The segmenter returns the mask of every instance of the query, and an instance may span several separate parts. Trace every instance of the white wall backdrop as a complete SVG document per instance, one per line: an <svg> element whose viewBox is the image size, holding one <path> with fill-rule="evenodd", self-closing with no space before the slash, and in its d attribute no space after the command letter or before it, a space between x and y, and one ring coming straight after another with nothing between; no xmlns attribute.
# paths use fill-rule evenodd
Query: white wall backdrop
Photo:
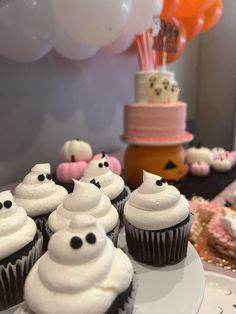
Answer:
<svg viewBox="0 0 236 314"><path fill-rule="evenodd" d="M108 56L100 53L89 60L81 63L69 61L60 57L53 52L41 60L30 64L18 64L0 57L0 177L0 185L22 178L36 162L50 162L55 167L60 160L59 153L60 148L65 140L73 138L80 138L90 142L95 152L106 150L107 152L116 151L124 147L119 138L123 128L123 104L133 101L133 75L138 70L135 52L131 50L124 54L116 56ZM181 98L189 103L189 119L193 119L195 112L195 102L197 93L198 51L198 40L190 43L183 57L170 68L174 70L181 86L182 90Z"/></svg>
<svg viewBox="0 0 236 314"><path fill-rule="evenodd" d="M236 0L226 0L224 3L224 12L221 22L211 31L200 37L200 61L199 65L200 69L199 84L199 98L197 99L196 124L196 138L203 144L210 147L218 146L222 146L228 149L232 149L235 141L235 120L236 98L236 21L235 17L236 9Z"/></svg>

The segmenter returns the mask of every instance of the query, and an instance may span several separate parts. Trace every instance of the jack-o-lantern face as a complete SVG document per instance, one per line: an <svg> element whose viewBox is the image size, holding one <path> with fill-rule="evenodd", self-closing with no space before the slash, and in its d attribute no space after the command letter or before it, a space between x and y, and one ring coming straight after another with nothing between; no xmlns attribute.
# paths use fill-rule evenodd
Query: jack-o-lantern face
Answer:
<svg viewBox="0 0 236 314"><path fill-rule="evenodd" d="M152 147L130 146L127 148L124 159L124 165L128 180L129 185L133 188L137 188L142 182L142 176L143 170L155 174L157 174L166 179L169 183L174 185L178 185L186 174L185 155L184 148L180 145L175 146L165 147Z"/></svg>

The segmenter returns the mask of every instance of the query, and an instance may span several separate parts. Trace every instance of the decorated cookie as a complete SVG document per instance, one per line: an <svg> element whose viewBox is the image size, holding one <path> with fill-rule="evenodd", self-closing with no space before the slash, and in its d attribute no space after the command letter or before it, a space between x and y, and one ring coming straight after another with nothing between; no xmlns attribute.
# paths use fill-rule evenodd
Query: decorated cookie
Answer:
<svg viewBox="0 0 236 314"><path fill-rule="evenodd" d="M133 292L133 270L131 262L125 254L119 249L115 249L110 239L106 237L105 231L101 224L92 216L81 215L74 218L67 229L60 230L51 237L49 244L48 252L43 255L35 265L31 271L26 281L25 288L25 299L28 307L33 313L50 314L63 314L67 313L74 314L92 314L119 313L119 309L123 309L125 313L131 313L133 302L132 294Z"/></svg>

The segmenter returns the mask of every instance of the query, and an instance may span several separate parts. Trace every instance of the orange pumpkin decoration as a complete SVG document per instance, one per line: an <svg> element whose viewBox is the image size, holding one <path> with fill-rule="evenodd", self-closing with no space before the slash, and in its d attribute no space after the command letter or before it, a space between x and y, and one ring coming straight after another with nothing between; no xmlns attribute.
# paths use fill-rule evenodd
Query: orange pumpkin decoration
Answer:
<svg viewBox="0 0 236 314"><path fill-rule="evenodd" d="M159 175L167 180L171 184L178 185L183 178L187 172L187 168L185 164L185 152L184 148L180 145L174 145L176 146L160 147L129 146L128 147L125 152L124 161L124 166L127 176L129 186L133 189L137 188L138 186L142 184L142 180L143 170L152 173Z"/></svg>

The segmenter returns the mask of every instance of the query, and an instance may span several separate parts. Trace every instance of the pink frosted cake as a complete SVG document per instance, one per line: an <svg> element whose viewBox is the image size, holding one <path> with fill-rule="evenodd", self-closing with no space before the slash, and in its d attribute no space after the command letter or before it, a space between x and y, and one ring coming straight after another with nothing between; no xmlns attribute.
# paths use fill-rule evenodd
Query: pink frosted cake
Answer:
<svg viewBox="0 0 236 314"><path fill-rule="evenodd" d="M208 241L210 245L214 247L217 251L226 256L231 258L236 259L236 213L232 211L228 210L222 215L218 215L214 216L208 226Z"/></svg>
<svg viewBox="0 0 236 314"><path fill-rule="evenodd" d="M170 72L144 72L136 76L136 89L143 91L136 94L136 102L131 104L125 105L124 112L124 132L123 139L128 142L141 143L145 143L149 142L153 143L158 142L187 142L192 139L192 135L185 131L186 125L186 120L187 104L178 100L180 90L178 84L174 79L174 74Z"/></svg>

